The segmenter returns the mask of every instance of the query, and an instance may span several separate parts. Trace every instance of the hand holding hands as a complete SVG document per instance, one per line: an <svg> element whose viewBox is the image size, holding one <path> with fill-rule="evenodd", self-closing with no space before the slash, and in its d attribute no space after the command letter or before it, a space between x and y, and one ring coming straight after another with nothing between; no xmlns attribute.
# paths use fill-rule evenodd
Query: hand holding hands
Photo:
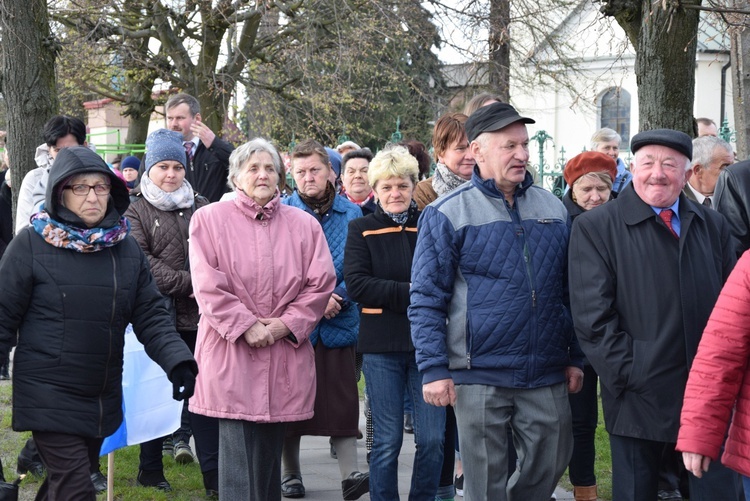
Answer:
<svg viewBox="0 0 750 501"><path fill-rule="evenodd" d="M455 388L452 379L444 379L442 380L437 380L423 385L423 397L426 403L436 406L440 406L444 407L450 405L455 405L456 399Z"/></svg>
<svg viewBox="0 0 750 501"><path fill-rule="evenodd" d="M329 301L325 311L324 317L327 319L331 319L340 313L341 309L341 305L342 297L337 294L333 293Z"/></svg>
<svg viewBox="0 0 750 501"><path fill-rule="evenodd" d="M248 345L255 348L260 348L272 345L275 341L273 336L266 326L260 321L258 321L246 330L243 336Z"/></svg>
<svg viewBox="0 0 750 501"><path fill-rule="evenodd" d="M258 321L264 324L275 340L281 339L287 336L291 333L290 329L278 318L262 318Z"/></svg>

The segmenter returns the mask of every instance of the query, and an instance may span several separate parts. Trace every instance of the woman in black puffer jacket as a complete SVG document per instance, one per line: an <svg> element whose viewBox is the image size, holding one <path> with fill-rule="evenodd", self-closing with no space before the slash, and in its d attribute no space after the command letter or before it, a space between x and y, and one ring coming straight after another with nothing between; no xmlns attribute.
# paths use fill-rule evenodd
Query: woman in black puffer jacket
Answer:
<svg viewBox="0 0 750 501"><path fill-rule="evenodd" d="M95 499L94 487L90 478L90 465L97 461L102 441L116 430L122 422L122 379L124 334L127 323L132 323L135 334L144 345L148 355L164 369L175 387L175 398L182 399L192 395L198 368L188 348L175 331L149 269L147 259L135 240L129 235L130 227L123 215L129 204L127 188L99 156L84 146L61 150L51 172L43 210L32 217L32 225L19 233L11 242L0 264L0 352L6 354L18 334L13 377L13 430L31 431L48 474L39 491L54 499Z"/></svg>

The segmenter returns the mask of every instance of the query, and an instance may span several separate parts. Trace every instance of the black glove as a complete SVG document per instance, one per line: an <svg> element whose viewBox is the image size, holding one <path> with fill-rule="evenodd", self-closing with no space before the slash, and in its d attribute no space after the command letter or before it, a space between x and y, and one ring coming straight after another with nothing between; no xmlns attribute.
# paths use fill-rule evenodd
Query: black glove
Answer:
<svg viewBox="0 0 750 501"><path fill-rule="evenodd" d="M173 399L180 401L188 399L194 394L197 371L194 362L182 362L173 368L170 379L173 385Z"/></svg>

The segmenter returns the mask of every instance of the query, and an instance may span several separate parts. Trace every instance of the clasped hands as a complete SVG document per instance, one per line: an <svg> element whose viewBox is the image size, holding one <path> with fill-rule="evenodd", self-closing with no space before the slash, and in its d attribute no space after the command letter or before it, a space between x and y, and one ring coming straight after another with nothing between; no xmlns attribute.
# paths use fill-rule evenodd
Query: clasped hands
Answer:
<svg viewBox="0 0 750 501"><path fill-rule="evenodd" d="M260 318L251 327L244 332L243 336L248 345L255 348L260 348L272 345L276 341L289 335L291 331L288 328L279 318Z"/></svg>

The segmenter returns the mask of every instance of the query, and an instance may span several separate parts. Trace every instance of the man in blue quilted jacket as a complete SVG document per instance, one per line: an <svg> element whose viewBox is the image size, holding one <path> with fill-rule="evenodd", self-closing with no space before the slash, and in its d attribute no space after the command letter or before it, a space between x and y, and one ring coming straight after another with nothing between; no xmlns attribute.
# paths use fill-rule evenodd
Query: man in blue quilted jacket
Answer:
<svg viewBox="0 0 750 501"><path fill-rule="evenodd" d="M507 103L496 103L479 109L468 120L465 128L476 163L471 181L426 207L420 220L412 276L410 317L425 401L436 406L455 406L464 468L464 500L549 500L570 459L573 444L568 392L579 392L582 382L582 355L574 336L567 304L566 268L569 222L566 209L554 195L536 186L526 167L529 158L527 124L535 121L522 116ZM515 472L508 479L506 426L510 424L519 458Z"/></svg>

